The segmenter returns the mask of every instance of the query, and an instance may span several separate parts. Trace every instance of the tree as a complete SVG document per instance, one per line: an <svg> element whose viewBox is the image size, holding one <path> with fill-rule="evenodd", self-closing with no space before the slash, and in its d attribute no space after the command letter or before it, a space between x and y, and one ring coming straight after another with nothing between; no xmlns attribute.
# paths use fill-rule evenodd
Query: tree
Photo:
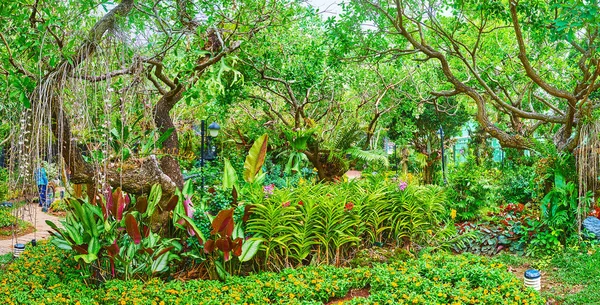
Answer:
<svg viewBox="0 0 600 305"><path fill-rule="evenodd" d="M539 127L546 124L554 136L553 141L558 149L571 151L578 145L579 133L584 121L599 104L599 99L591 98L600 87L597 79L600 74L600 63L597 50L598 42L597 1L477 1L401 1L382 1L356 0L346 7L347 11L339 25L347 30L350 43L362 42L366 53L383 58L409 56L417 63L434 61L446 81L438 85L432 84L431 97L467 97L476 108L476 119L483 129L505 147L534 148L534 136ZM371 23L376 30L367 30L359 25Z"/></svg>
<svg viewBox="0 0 600 305"><path fill-rule="evenodd" d="M5 47L1 54L2 70L7 80L4 88L23 103L21 108L29 110L20 135L26 138L19 143L23 158L21 164L26 165L28 159L38 159L46 154L44 143L58 142L58 152L70 170L72 183L87 183L94 189L104 183L122 187L125 191L136 194L148 192L153 184L160 184L166 200L184 183L177 158L179 147L177 126L170 115L171 110L182 100L197 98L212 84L213 88L230 69L226 59L260 30L275 20L287 3L283 1L247 1L241 6L229 2L165 1L145 1L123 0L115 5L103 0L99 5L93 2L36 1L5 2L0 5L1 19L0 37ZM147 142L162 136L162 157L156 158L157 151L151 149L149 154L127 159L121 153L111 149L115 141L122 147L125 143L125 127L135 120L144 122L148 128L157 130ZM140 118L128 118L124 109L134 102L144 115ZM88 132L72 128L83 126L87 118L91 121ZM82 147L84 140L94 151L86 153ZM113 121L120 115L121 123L116 130ZM134 142L135 150L139 150L140 144Z"/></svg>
<svg viewBox="0 0 600 305"><path fill-rule="evenodd" d="M408 77L389 65L374 63L341 62L331 53L334 45L323 21L311 8L299 11L294 19L285 24L265 30L257 35L255 46L243 50L240 55L245 82L245 90L240 92L240 97L252 103L238 103L253 120L260 119L273 130L284 135L288 142L288 150L291 156L304 155L317 170L320 180L331 180L342 175L347 168L345 156L348 152L356 157L376 161L388 161L382 156L364 151L378 146L374 137L380 119L398 106L394 101L398 100L397 93L393 89L406 81Z"/></svg>

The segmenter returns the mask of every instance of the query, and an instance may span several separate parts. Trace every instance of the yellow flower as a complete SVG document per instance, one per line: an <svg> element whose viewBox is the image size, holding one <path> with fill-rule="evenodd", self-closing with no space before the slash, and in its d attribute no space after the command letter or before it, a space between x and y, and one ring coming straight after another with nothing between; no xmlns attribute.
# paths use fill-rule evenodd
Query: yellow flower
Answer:
<svg viewBox="0 0 600 305"><path fill-rule="evenodd" d="M457 213L455 209L452 209L450 215L453 220L454 218L455 220L456 216Z"/></svg>

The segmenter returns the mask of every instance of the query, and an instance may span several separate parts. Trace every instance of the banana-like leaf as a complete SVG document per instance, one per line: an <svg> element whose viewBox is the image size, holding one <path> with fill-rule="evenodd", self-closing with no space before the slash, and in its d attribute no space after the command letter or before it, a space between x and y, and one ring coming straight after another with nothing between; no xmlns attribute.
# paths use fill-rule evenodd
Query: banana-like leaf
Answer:
<svg viewBox="0 0 600 305"><path fill-rule="evenodd" d="M256 140L250 150L246 158L244 165L244 180L249 183L253 183L257 175L261 169L265 159L267 150L268 134L264 134Z"/></svg>
<svg viewBox="0 0 600 305"><path fill-rule="evenodd" d="M158 273L166 271L168 269L169 257L169 252L167 251L161 255L155 260L152 263L151 267L152 273Z"/></svg>
<svg viewBox="0 0 600 305"><path fill-rule="evenodd" d="M60 249L67 250L73 250L72 246L66 241L62 239L58 238L53 238L51 241L52 243Z"/></svg>
<svg viewBox="0 0 600 305"><path fill-rule="evenodd" d="M150 195L149 195L148 199L148 203L146 213L144 213L144 216L147 217L152 216L162 196L162 190L160 185L158 184L154 184L151 189Z"/></svg>
<svg viewBox="0 0 600 305"><path fill-rule="evenodd" d="M203 234L200 230L195 224L193 220L189 217L180 214L181 220L183 220L188 228L188 232L191 228L191 230L194 234L192 235L196 236L200 244L203 244L206 240L206 239Z"/></svg>
<svg viewBox="0 0 600 305"><path fill-rule="evenodd" d="M188 179L190 180L186 180L186 181L184 184L182 191L183 196L192 196L193 194L193 179Z"/></svg>
<svg viewBox="0 0 600 305"><path fill-rule="evenodd" d="M82 259L85 263L89 264L96 260L98 258L97 255L89 253L88 254L84 254L75 256L74 258L77 260Z"/></svg>
<svg viewBox="0 0 600 305"><path fill-rule="evenodd" d="M148 201L147 197L143 196L144 197L139 197L137 198L135 206L136 210L142 214L144 214L147 210L148 205Z"/></svg>
<svg viewBox="0 0 600 305"><path fill-rule="evenodd" d="M116 217L119 203L120 204L124 204L123 195L123 191L122 193L121 187L117 187L112 193L112 198L110 206L110 211L113 216ZM107 189L110 190L110 188Z"/></svg>
<svg viewBox="0 0 600 305"><path fill-rule="evenodd" d="M140 244L142 238L139 229L138 224L134 216L133 215L128 213L125 218L126 230L127 232L134 241L135 244Z"/></svg>
<svg viewBox="0 0 600 305"><path fill-rule="evenodd" d="M217 274L221 280L225 280L229 274L226 270L223 265L220 261L215 261L215 265L217 273Z"/></svg>
<svg viewBox="0 0 600 305"><path fill-rule="evenodd" d="M165 211L169 212L174 210L179 201L180 201L179 196L173 195L168 202L165 208Z"/></svg>
<svg viewBox="0 0 600 305"><path fill-rule="evenodd" d="M260 246L262 242L262 240L252 238L246 241L242 244L241 253L241 254L238 258L240 262L244 262L248 261L254 257L260 248Z"/></svg>
<svg viewBox="0 0 600 305"><path fill-rule="evenodd" d="M213 230L212 230L211 234L219 234L224 237L228 237L232 235L234 227L234 223L233 219L234 207L229 209L220 211L216 217L212 222L212 226Z"/></svg>
<svg viewBox="0 0 600 305"><path fill-rule="evenodd" d="M101 247L98 238L94 237L93 237L88 245L88 253L94 254L97 255L100 250Z"/></svg>
<svg viewBox="0 0 600 305"><path fill-rule="evenodd" d="M237 184L237 174L230 162L229 159L225 158L224 161L223 183L223 188L225 189L229 189L234 188Z"/></svg>

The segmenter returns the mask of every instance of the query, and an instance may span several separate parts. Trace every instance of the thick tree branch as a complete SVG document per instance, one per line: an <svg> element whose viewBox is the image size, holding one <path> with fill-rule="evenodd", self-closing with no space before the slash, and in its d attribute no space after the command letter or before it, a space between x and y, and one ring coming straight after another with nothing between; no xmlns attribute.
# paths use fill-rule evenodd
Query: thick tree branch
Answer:
<svg viewBox="0 0 600 305"><path fill-rule="evenodd" d="M510 0L510 12L515 33L515 37L519 48L519 52L518 56L523 66L528 77L533 81L545 91L552 95L556 97L563 98L567 100L575 100L574 96L568 92L556 88L545 82L533 68L527 57L527 53L523 36L518 20L518 16L516 8L517 4L514 0Z"/></svg>
<svg viewBox="0 0 600 305"><path fill-rule="evenodd" d="M21 64L15 61L12 55L12 53L8 43L2 33L0 33L0 37L2 40L6 48L9 57L9 61L13 67L17 69L17 71L31 78L35 79L36 77L33 73L24 68Z"/></svg>

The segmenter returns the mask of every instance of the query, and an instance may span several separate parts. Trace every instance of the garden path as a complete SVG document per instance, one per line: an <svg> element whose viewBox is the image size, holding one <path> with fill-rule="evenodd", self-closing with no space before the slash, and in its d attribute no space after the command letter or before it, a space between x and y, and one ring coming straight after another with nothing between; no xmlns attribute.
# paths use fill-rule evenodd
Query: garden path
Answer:
<svg viewBox="0 0 600 305"><path fill-rule="evenodd" d="M52 229L46 224L46 220L50 220L59 225L59 218L55 216L48 213L42 212L42 208L37 205L38 204L33 203L31 207L35 209L36 220L33 224L37 230L35 232L31 233L18 237L16 243L21 243L25 244L30 243L32 239L36 239L38 241L45 239L50 235L48 231ZM9 238L5 240L0 240L0 255L13 252L13 240Z"/></svg>

